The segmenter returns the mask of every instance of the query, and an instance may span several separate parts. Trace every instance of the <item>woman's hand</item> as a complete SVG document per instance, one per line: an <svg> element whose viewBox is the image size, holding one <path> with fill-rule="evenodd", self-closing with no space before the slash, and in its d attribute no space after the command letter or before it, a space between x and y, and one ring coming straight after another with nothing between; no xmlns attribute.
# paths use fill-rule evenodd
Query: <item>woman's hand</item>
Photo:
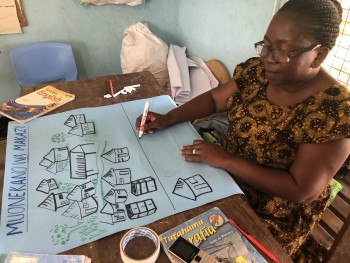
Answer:
<svg viewBox="0 0 350 263"><path fill-rule="evenodd" d="M166 123L166 119L165 115L160 114L152 112L148 112L148 113L145 124L142 127L141 125L142 115L139 116L136 120L136 130L138 131L143 130L144 133L152 133L156 131L158 129L164 128L167 126Z"/></svg>
<svg viewBox="0 0 350 263"><path fill-rule="evenodd" d="M205 142L201 140L194 140L192 145L183 146L180 150L180 154L183 155L183 160L191 162L202 162L214 167L222 168L225 161L230 155L224 148L218 145L211 143Z"/></svg>

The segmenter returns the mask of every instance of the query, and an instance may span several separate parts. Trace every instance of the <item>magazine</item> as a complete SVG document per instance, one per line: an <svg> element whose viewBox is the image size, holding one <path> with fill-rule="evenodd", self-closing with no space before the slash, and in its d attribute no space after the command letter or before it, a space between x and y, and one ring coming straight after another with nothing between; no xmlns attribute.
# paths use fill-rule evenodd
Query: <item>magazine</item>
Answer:
<svg viewBox="0 0 350 263"><path fill-rule="evenodd" d="M4 103L0 107L0 114L5 116L22 124L47 113L53 110L74 99L75 95L60 90L54 87L49 85L42 88L26 95L18 98L14 100Z"/></svg>
<svg viewBox="0 0 350 263"><path fill-rule="evenodd" d="M160 235L161 245L172 263L181 263L181 261L171 255L168 251L168 249L178 236L182 236L190 242L213 257L218 261L224 263L235 263L237 258L244 258L245 261L249 263L263 263L267 262L253 245L232 225L228 219L219 208L215 207L201 214L166 232Z"/></svg>

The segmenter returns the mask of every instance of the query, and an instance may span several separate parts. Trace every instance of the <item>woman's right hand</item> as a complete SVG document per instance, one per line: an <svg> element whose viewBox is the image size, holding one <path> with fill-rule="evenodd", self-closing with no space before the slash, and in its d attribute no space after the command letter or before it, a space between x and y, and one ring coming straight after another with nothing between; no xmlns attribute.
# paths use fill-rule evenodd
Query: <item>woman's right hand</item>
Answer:
<svg viewBox="0 0 350 263"><path fill-rule="evenodd" d="M144 133L152 133L156 131L158 129L164 128L168 126L167 124L165 115L160 114L153 112L149 111L147 116L145 124L142 127L141 125L142 115L139 116L136 120L136 130L138 131L143 130Z"/></svg>

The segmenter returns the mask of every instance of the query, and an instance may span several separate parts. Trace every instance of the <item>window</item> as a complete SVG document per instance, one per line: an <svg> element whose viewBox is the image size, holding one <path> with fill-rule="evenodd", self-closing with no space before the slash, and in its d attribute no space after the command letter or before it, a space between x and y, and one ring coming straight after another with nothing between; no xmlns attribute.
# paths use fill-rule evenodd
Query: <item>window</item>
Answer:
<svg viewBox="0 0 350 263"><path fill-rule="evenodd" d="M329 54L323 64L324 68L334 77L344 84L350 86L350 0L339 0L339 1L343 8L343 14L342 23L340 27L340 34L338 38L335 46Z"/></svg>

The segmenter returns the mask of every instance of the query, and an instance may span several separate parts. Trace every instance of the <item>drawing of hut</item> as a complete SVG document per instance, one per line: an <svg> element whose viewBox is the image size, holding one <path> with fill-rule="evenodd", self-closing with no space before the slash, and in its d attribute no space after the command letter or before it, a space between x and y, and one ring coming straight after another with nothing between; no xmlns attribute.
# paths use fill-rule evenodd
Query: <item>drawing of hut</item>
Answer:
<svg viewBox="0 0 350 263"><path fill-rule="evenodd" d="M70 158L70 175L72 179L85 179L90 176L95 175L99 174L98 173L96 162L96 152L95 145L92 143L88 144L78 145L69 152Z"/></svg>
<svg viewBox="0 0 350 263"><path fill-rule="evenodd" d="M86 119L84 114L78 114L74 115L70 115L69 117L64 124L65 125L69 127L74 127L78 124L82 123L86 123Z"/></svg>
<svg viewBox="0 0 350 263"><path fill-rule="evenodd" d="M73 218L81 220L83 218L92 214L96 213L98 208L98 204L94 197L91 196L81 201L74 201L62 215L64 216Z"/></svg>
<svg viewBox="0 0 350 263"><path fill-rule="evenodd" d="M48 179L43 179L39 185L36 189L38 191L48 194L49 192L58 188L56 181L52 178Z"/></svg>
<svg viewBox="0 0 350 263"><path fill-rule="evenodd" d="M198 196L211 192L212 192L212 188L210 186L200 174L198 174L193 176L186 179L179 178L174 188L173 193L188 199L195 200L196 200Z"/></svg>
<svg viewBox="0 0 350 263"><path fill-rule="evenodd" d="M96 193L94 185L92 182L87 182L87 183L80 185L75 186L75 188L68 194L67 199L77 201L82 201L82 200L94 195Z"/></svg>
<svg viewBox="0 0 350 263"><path fill-rule="evenodd" d="M114 204L120 203L124 203L127 199L128 195L127 196L127 191L124 189L112 189L104 196L104 200L113 205Z"/></svg>
<svg viewBox="0 0 350 263"><path fill-rule="evenodd" d="M152 199L148 199L146 200L137 202L129 204L126 205L126 208L128 216L131 219L135 219L147 216L155 213L157 209Z"/></svg>
<svg viewBox="0 0 350 263"><path fill-rule="evenodd" d="M112 186L127 184L130 184L131 180L131 171L129 168L119 169L115 169L111 168L102 178L102 179Z"/></svg>
<svg viewBox="0 0 350 263"><path fill-rule="evenodd" d="M137 196L151 192L156 191L157 189L155 179L151 177L148 177L144 178L137 180L131 182L131 192L136 196Z"/></svg>
<svg viewBox="0 0 350 263"><path fill-rule="evenodd" d="M80 123L73 127L68 133L71 134L76 135L82 137L85 135L91 134L95 134L95 126L93 122L88 122L84 123Z"/></svg>
<svg viewBox="0 0 350 263"><path fill-rule="evenodd" d="M56 194L52 193L37 207L43 208L54 211L57 211L57 209L65 206L70 204L70 202L67 198L67 195L69 195L65 192L61 192L63 193L58 193Z"/></svg>
<svg viewBox="0 0 350 263"><path fill-rule="evenodd" d="M71 127L71 130L67 133L79 136L81 136L81 137L88 134L95 134L95 126L93 122L86 122L86 119L84 114L79 114L75 115L70 115L69 117L64 124L69 127Z"/></svg>
<svg viewBox="0 0 350 263"><path fill-rule="evenodd" d="M113 163L117 163L124 162L128 161L130 158L129 152L127 147L122 147L124 148L115 148L107 152L100 156L102 157L109 161Z"/></svg>
<svg viewBox="0 0 350 263"><path fill-rule="evenodd" d="M110 204L111 203L106 203L100 212L100 221L103 222L110 224L112 224L126 220L125 205L123 204L118 203L114 205Z"/></svg>
<svg viewBox="0 0 350 263"><path fill-rule="evenodd" d="M66 162L68 159L69 153L67 147L61 147L59 148L52 148L49 153L45 155L39 165L46 167L46 170L54 174L58 172L62 172L64 170Z"/></svg>

